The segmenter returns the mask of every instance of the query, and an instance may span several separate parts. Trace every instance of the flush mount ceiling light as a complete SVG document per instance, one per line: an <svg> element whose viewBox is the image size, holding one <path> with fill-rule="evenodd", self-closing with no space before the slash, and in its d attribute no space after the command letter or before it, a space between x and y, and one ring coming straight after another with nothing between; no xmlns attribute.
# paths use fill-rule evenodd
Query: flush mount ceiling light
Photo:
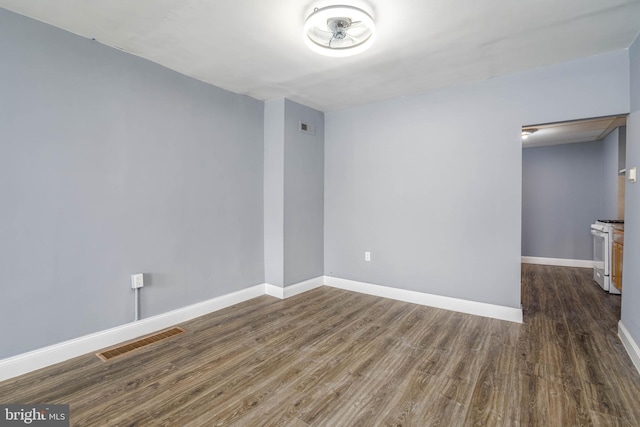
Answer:
<svg viewBox="0 0 640 427"><path fill-rule="evenodd" d="M523 129L522 132L522 139L525 140L531 135L537 131L539 129L532 128L528 128L530 129Z"/></svg>
<svg viewBox="0 0 640 427"><path fill-rule="evenodd" d="M361 9L351 6L338 5L319 8L315 8L306 20L304 27L304 38L308 47L316 52L327 56L342 57L354 55L363 52L373 44L375 25L371 15Z"/></svg>

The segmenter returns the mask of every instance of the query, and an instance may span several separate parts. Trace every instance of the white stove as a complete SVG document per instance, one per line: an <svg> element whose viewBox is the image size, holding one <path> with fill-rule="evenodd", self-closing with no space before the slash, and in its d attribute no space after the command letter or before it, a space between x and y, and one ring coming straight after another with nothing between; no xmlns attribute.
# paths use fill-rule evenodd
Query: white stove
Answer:
<svg viewBox="0 0 640 427"><path fill-rule="evenodd" d="M616 287L611 285L611 261L613 237L613 229L624 230L624 220L598 220L593 224L591 224L591 233L593 237L594 249L594 268L593 275L594 281L600 285L602 289L611 293L619 294L620 292Z"/></svg>

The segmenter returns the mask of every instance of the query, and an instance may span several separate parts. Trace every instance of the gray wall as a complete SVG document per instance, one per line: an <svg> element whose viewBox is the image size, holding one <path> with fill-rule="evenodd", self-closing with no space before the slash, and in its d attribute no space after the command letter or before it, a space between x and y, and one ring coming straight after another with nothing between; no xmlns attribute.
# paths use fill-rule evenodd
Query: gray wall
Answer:
<svg viewBox="0 0 640 427"><path fill-rule="evenodd" d="M301 105L289 100L280 99L265 102L265 164L264 168L265 208L265 277L268 284L282 287L294 284L323 275L324 179L324 113ZM303 133L299 131L300 120L315 127L315 135Z"/></svg>
<svg viewBox="0 0 640 427"><path fill-rule="evenodd" d="M640 182L632 183L626 180L625 197L625 232L623 282L622 307L622 322L633 337L636 343L640 343L640 263L637 262L640 258ZM631 85L631 113L628 117L626 133L626 168L636 167L640 169L640 39L639 37L629 49Z"/></svg>
<svg viewBox="0 0 640 427"><path fill-rule="evenodd" d="M604 203L600 195L604 193L603 170L603 142L587 142L523 149L522 158L522 256L591 260L593 255L593 245L589 227L596 219L604 216ZM615 143L614 169L617 166L617 137ZM614 188L613 197L616 204L617 190Z"/></svg>
<svg viewBox="0 0 640 427"><path fill-rule="evenodd" d="M618 185L619 157L620 131L617 129L612 132L602 141L603 147L603 203L603 210L600 214L600 217L610 219L617 219L618 215L617 209L618 199Z"/></svg>
<svg viewBox="0 0 640 427"><path fill-rule="evenodd" d="M626 168L626 126L621 126L623 127L618 128L619 133L618 156L618 171Z"/></svg>
<svg viewBox="0 0 640 427"><path fill-rule="evenodd" d="M264 108L264 248L265 282L273 285L282 287L284 283L284 148L285 99L266 101Z"/></svg>
<svg viewBox="0 0 640 427"><path fill-rule="evenodd" d="M133 318L133 298L128 275L137 272L147 273L147 286L141 291L144 318L264 282L263 241L263 103L204 84L141 59L0 9L0 130L0 284L2 291L0 302L0 358L130 322Z"/></svg>
<svg viewBox="0 0 640 427"><path fill-rule="evenodd" d="M522 170L521 125L625 113L629 107L629 67L627 51L621 51L485 81L325 114L325 274L343 278L513 307L520 307L521 212ZM371 250L372 262L365 262L363 253Z"/></svg>
<svg viewBox="0 0 640 427"><path fill-rule="evenodd" d="M293 284L323 275L324 257L324 114L316 110L303 106L287 99L285 103L284 180L284 286ZM315 125L315 135L299 132L299 121Z"/></svg>

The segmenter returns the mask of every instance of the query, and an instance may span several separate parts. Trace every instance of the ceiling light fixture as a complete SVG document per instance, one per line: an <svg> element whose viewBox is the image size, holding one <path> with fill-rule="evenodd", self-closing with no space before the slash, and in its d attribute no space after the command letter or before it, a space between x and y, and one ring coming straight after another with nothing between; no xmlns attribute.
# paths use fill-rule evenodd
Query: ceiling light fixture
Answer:
<svg viewBox="0 0 640 427"><path fill-rule="evenodd" d="M343 57L358 54L368 49L374 42L375 25L372 16L361 9L351 6L338 5L319 8L315 8L305 21L304 30L304 38L308 47L319 54L336 57Z"/></svg>
<svg viewBox="0 0 640 427"><path fill-rule="evenodd" d="M523 129L522 132L522 139L525 140L531 135L537 131L539 129L532 128L528 128L530 129Z"/></svg>

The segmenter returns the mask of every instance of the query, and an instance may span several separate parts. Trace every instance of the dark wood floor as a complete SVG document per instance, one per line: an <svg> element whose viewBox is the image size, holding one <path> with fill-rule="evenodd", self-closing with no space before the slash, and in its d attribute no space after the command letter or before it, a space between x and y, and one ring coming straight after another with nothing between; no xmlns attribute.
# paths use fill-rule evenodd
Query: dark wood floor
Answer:
<svg viewBox="0 0 640 427"><path fill-rule="evenodd" d="M215 425L364 426L380 425L443 426L482 425L509 426L640 425L640 379L616 334L621 299L598 290L587 269L522 265L524 321L522 325L399 302L325 287L282 301L264 296L183 324L186 333L119 359L104 362L89 354L0 384L0 403L70 403L72 425L94 426L115 425L211 426Z"/></svg>

